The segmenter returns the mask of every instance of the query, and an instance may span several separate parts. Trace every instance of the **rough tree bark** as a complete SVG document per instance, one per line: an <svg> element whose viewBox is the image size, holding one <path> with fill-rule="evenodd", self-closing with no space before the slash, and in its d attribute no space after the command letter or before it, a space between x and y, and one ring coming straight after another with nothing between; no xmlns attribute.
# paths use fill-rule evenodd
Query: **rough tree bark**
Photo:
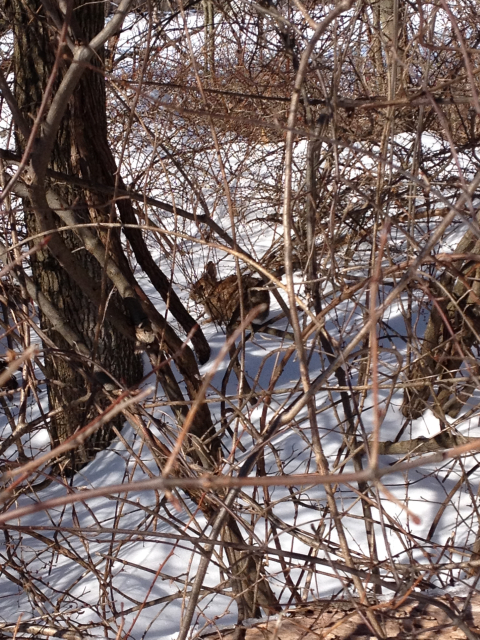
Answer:
<svg viewBox="0 0 480 640"><path fill-rule="evenodd" d="M95 415L92 407L86 404L71 404L87 393L87 383L82 371L92 371L93 362L107 370L110 375L130 386L138 382L142 374L141 359L135 352L134 341L123 335L102 316L102 311L86 296L78 285L60 265L49 250L37 252L32 261L33 276L38 286L82 337L90 349L92 362L81 361L74 357L66 341L50 324L46 317L41 317L42 326L59 350L53 351L44 344L49 400L52 409L63 408L62 412L51 420L51 434L54 442L61 442ZM106 100L103 74L96 71L102 61L97 59L85 73L69 104L58 133L51 159L51 168L101 183L103 170L98 150L107 145ZM42 101L53 66L58 45L56 34L37 0L11 1L10 8L15 39L14 61L15 83L15 96L28 124L32 124ZM79 221L109 220L110 206L107 198L65 185L50 185L60 200L74 210ZM74 14L75 36L87 41L102 29L104 17L103 4L86 3L76 7ZM101 287L103 271L98 261L83 248L81 242L73 232L63 232L60 237L95 284ZM66 472L72 472L87 462L112 439L111 424L97 434L66 466ZM40 230L34 208L25 201L25 217L28 233L33 236ZM120 237L111 234L111 253L121 260ZM107 304L117 308L123 316L125 310L118 294L114 293ZM68 65L68 52L65 48L65 62L61 62L56 87ZM25 140L17 130L17 140L20 153L24 150ZM115 425L119 429L123 421L119 416ZM111 291L107 282L105 300Z"/></svg>

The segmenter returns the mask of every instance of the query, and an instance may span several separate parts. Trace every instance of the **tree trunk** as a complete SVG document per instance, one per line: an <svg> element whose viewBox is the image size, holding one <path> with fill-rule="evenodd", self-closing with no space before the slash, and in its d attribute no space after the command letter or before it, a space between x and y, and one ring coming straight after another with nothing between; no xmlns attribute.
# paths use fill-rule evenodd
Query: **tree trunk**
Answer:
<svg viewBox="0 0 480 640"><path fill-rule="evenodd" d="M212 79L215 72L215 23L214 19L215 11L212 0L203 0L205 44L205 71Z"/></svg>
<svg viewBox="0 0 480 640"><path fill-rule="evenodd" d="M434 403L431 410L442 420L447 413L450 417L455 417L474 390L475 385L470 382L460 387L454 378L465 360L471 375L478 375L476 361L470 351L477 342L476 335L480 328L480 324L477 311L479 295L478 288L478 269L472 259L453 261L450 270L443 274L438 283L432 283L431 290L436 299L432 309L423 340L420 356L411 368L408 378L416 383L414 387L405 389L402 412L405 417L413 419L419 418L429 406L428 401L432 395ZM455 254L480 255L480 243L473 232L469 229L458 245Z"/></svg>
<svg viewBox="0 0 480 640"><path fill-rule="evenodd" d="M114 378L129 386L138 382L142 374L141 358L135 354L134 341L123 335L106 320L101 309L97 308L48 250L37 252L32 259L32 270L36 284L81 336L90 350L91 362L73 357L68 344L51 325L48 319L40 314L42 327L58 348L55 352L44 344L50 408L64 410L51 420L51 433L54 443L64 440L94 417L93 403L72 406L72 402L85 395L88 391L85 372L104 369ZM104 75L87 68L69 104L57 136L51 160L53 169L103 183L101 156L102 149L108 148ZM15 80L15 96L28 124L34 122L52 70L58 43L39 2L35 0L12 0L11 9L15 40L14 60ZM106 199L95 194L66 186L51 186L62 202L73 209L79 221L109 220L110 205ZM74 34L83 41L88 41L103 28L104 12L102 4L86 3L74 11ZM83 248L83 244L73 232L62 232L61 237L75 259L98 287L102 286L103 269L97 260ZM106 447L113 437L112 425L108 425L93 436L66 466L65 471L70 474L93 458L97 451ZM39 232L39 227L33 206L25 201L25 218L29 236ZM109 282L105 281L104 299L124 316L125 309L119 295L115 293L110 297ZM119 236L113 233L110 240L111 252L117 258L122 256ZM67 65L61 63L55 86L59 84ZM18 149L23 152L25 141L17 130ZM120 429L123 421L121 416L113 422ZM94 58L93 67L100 63Z"/></svg>

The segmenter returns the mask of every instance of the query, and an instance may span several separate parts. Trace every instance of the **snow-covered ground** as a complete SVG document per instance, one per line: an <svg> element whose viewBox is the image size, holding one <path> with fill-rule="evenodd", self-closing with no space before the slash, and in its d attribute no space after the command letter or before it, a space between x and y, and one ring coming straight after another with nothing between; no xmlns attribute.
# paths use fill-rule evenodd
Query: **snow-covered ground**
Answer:
<svg viewBox="0 0 480 640"><path fill-rule="evenodd" d="M93 635L115 637L121 624L123 638L175 638L191 582L195 577L200 554L195 550L196 537L204 540L210 528L200 510L180 491L175 499L153 491L107 495L11 520L18 528L10 529L0 556L7 570L0 578L3 620L47 621L46 612L54 613L58 626L68 619L80 630L83 624ZM383 484L398 502L394 502L380 489L376 489L375 528L378 559L397 566L460 561L473 542L471 528L475 517L476 456L468 455L439 464L431 464L386 476ZM324 597L350 587L337 572L311 559L341 560L338 537L327 506L324 487L304 486L245 489L239 512L244 519L250 545L267 544L273 553L266 555L265 570L280 601L286 605L291 596L275 549L286 551L289 576L306 600ZM20 506L65 495L72 491L109 486L159 476L159 468L139 435L127 424L122 433L123 442L117 441L74 477L71 489L55 482L39 495L21 495L16 504ZM405 420L400 412L401 391L390 389L398 373L398 354L405 355L405 326L399 301L384 313L389 333L380 343L380 376L380 407L385 410L380 432L380 441L395 440ZM267 476L317 471L306 411L300 412L264 450ZM236 610L219 549L211 564L193 624L198 631L236 622ZM318 428L331 472L338 468L345 427L338 393L324 388L315 395ZM250 383L258 390L267 389L275 365L292 342L259 333L245 345L245 369ZM368 568L369 554L362 511L354 482L335 486L336 500L351 552L361 567ZM300 393L298 360L290 359L276 383L270 406L244 407L241 412L250 429L261 430L274 414ZM366 320L356 304L347 300L329 314L326 329L339 344L347 344ZM224 433L226 471L241 463L256 442L243 423L231 422L246 451L231 451L232 437ZM439 421L429 410L404 431L402 438L434 436L440 430ZM173 441L178 430L158 387L145 407L166 424ZM226 339L223 331L211 323L202 326L212 349L212 358L201 370L207 372ZM220 405L216 400L228 364L225 358L215 373L208 396L212 413L220 421ZM273 233L256 221L248 229L247 241L264 251ZM361 399L361 433L371 434L374 416L371 391ZM447 586L465 579L464 572L450 570L431 578L432 586ZM468 419L458 418L454 426L464 435L480 435L475 410ZM311 346L310 375L313 380L326 366L320 348ZM9 557L11 545L24 565L14 582ZM195 273L201 273L207 259L203 250L191 253ZM349 381L355 386L360 359L348 362ZM234 397L239 388L232 372L226 392ZM448 496L448 502L431 538L428 533ZM381 456L381 468L397 462L398 456ZM471 475L452 496L448 495L466 473ZM194 314L202 311L191 306L186 288L182 294ZM22 580L22 571L28 571L31 589ZM401 506L405 505L420 519L417 523ZM165 441L165 434L151 425L152 431ZM273 302L271 316L280 311ZM342 471L354 470L349 461ZM477 401L474 396L469 405L474 409ZM329 382L333 388L338 382L332 377ZM4 425L4 437L10 429Z"/></svg>
<svg viewBox="0 0 480 640"><path fill-rule="evenodd" d="M151 489L109 492L109 487L161 477L161 467L138 424L126 424L119 439L76 475L68 486L55 479L44 491L23 494L2 509L11 513L0 550L0 621L71 627L87 637L159 640L177 637L211 523L185 492L176 489L171 494ZM477 491L480 468L475 452L390 472L380 483L372 482L369 496L378 564L374 567L357 481L341 477L356 470L347 446L348 430L336 376L331 375L313 396L316 425L330 473L337 474L332 489L340 519L334 520L324 487L316 482L242 488L235 508L248 546L266 546L262 567L282 606L355 591L350 576L332 563L345 561L337 528L341 521L350 552L369 592L374 588L369 580L373 567L387 580L397 581L398 591L412 586L423 565L423 587L471 589L471 580L457 564L469 559L478 524ZM122 168L127 184L141 179L146 194L202 214L201 194L215 222L258 262L281 238L284 143L251 144L251 140L225 136L222 145L223 176L213 143L200 149L206 125L176 133L155 117L173 99L153 88L138 105L152 139L135 147L136 135L148 136L140 127L132 132L132 152ZM341 180L325 189L326 210L318 237L319 274L324 309L349 287L363 283L349 298L334 305L325 316L325 328L338 356L368 323L373 231L357 242L363 220L350 220L347 206L359 209L372 200L372 184L362 185L361 176L376 170L379 147L341 144L337 148ZM378 375L372 376L371 349L362 341L342 364L349 387L346 392L354 412L357 446L366 445L377 426L379 442L435 437L445 425L429 409L417 420L408 421L400 411L410 351L423 336L428 318L425 292L405 288L383 313L378 322ZM222 434L224 465L217 472L234 476L274 417L303 393L299 360L291 339L258 333L245 343L244 364L247 380L260 399L257 405L239 406L239 384L226 356L217 366L206 396L217 430L226 416L229 429ZM164 273L173 274L174 287L193 316L199 318L213 354L200 371L203 376L210 371L225 341L225 330L204 320L203 310L189 299L190 289L212 259L223 278L235 272L235 254L205 226L145 205L145 213L169 234L170 246L151 233L147 241ZM303 408L265 445L263 462L267 478L318 472L319 455L307 408ZM192 624L193 635L236 623L237 606L232 594L225 553L220 545L215 548ZM443 218L439 213L406 224L401 207L392 204L388 214L391 225L381 259L385 271L415 255L411 234L418 254ZM141 415L153 435L171 449L180 432L162 390L152 375L143 386L152 388ZM153 171L149 154L161 133L179 146L191 138L194 160L188 165L195 189L171 166ZM428 195L440 209L453 202L453 189L441 181L453 167L470 180L475 166L465 153L443 163ZM451 425L458 434L480 438L477 390ZM320 375L330 364L326 353L312 334L305 341L310 381ZM435 253L452 253L469 226L464 217L454 219L434 249ZM405 171L416 137L402 133L392 142L393 171ZM307 144L300 138L295 144L293 185L301 202ZM31 421L49 409L41 374L35 396L30 395L26 418ZM45 429L23 436L25 455L34 457L49 447ZM0 438L8 437L20 409L20 395L14 395L1 416ZM376 305L382 303L403 274L393 270L380 281ZM135 22L123 35L119 45L140 43L145 25ZM166 305L144 275L137 273L139 282L161 313ZM422 146L432 155L445 148L444 141L431 134L423 135ZM14 509L58 499L50 508L18 517ZM68 503L61 498L103 488L103 495ZM382 455L379 468L385 470L409 456ZM436 280L442 268L427 261L418 270ZM307 303L303 275L295 273L296 294ZM4 464L18 458L14 445L2 454ZM414 201L418 211L432 204L419 194ZM272 296L271 318L281 312ZM173 73L176 58L173 53L166 66ZM274 326L292 331L284 318ZM310 320L299 310L302 329ZM111 127L118 134L124 123L119 121ZM366 469L369 459L363 449L362 463ZM378 248L384 216L377 233ZM229 209L227 190L235 208ZM302 208L294 202L296 217ZM151 367L145 355L145 372Z"/></svg>

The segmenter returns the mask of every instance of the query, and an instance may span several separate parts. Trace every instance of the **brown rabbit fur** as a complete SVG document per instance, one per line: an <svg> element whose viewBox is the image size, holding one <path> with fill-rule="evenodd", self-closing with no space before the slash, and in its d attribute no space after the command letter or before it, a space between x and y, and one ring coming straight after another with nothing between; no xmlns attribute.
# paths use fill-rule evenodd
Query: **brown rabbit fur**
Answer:
<svg viewBox="0 0 480 640"><path fill-rule="evenodd" d="M213 262L209 262L206 266L205 272L199 280L192 286L190 298L202 304L210 318L216 323L232 326L240 316L240 304L238 282L237 275L232 275L218 281L216 267ZM261 279L245 275L241 279L243 294L243 309L245 314L257 306L262 305L263 309L257 316L255 321L260 323L266 320L269 314L270 296Z"/></svg>

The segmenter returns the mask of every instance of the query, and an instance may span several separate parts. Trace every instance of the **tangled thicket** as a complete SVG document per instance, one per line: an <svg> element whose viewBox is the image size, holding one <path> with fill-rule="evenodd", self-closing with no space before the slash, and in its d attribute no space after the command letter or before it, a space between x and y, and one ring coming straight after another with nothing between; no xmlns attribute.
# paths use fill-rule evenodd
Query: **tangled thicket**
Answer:
<svg viewBox="0 0 480 640"><path fill-rule="evenodd" d="M179 640L233 620L240 638L245 620L297 609L326 613L324 598L336 592L360 616L347 633L392 636L389 611L397 606L405 619L417 620L413 605L442 612L435 625L476 639L477 620L465 614L475 599L480 550L476 480L480 326L480 230L478 213L480 114L478 71L478 6L476 2L369 0L329 2L129 2L98 4L4 0L0 5L3 59L0 71L2 149L1 306L4 358L0 373L2 500L1 593L8 597L2 635L18 638L36 636L135 638L179 634ZM229 323L230 304L210 287L207 300L190 293L210 263L248 289ZM249 316L248 287L270 290L270 321L261 325ZM452 601L425 590L462 583L466 600ZM339 617L323 618L315 633L336 632ZM204 308L196 301L227 327L204 323Z"/></svg>

